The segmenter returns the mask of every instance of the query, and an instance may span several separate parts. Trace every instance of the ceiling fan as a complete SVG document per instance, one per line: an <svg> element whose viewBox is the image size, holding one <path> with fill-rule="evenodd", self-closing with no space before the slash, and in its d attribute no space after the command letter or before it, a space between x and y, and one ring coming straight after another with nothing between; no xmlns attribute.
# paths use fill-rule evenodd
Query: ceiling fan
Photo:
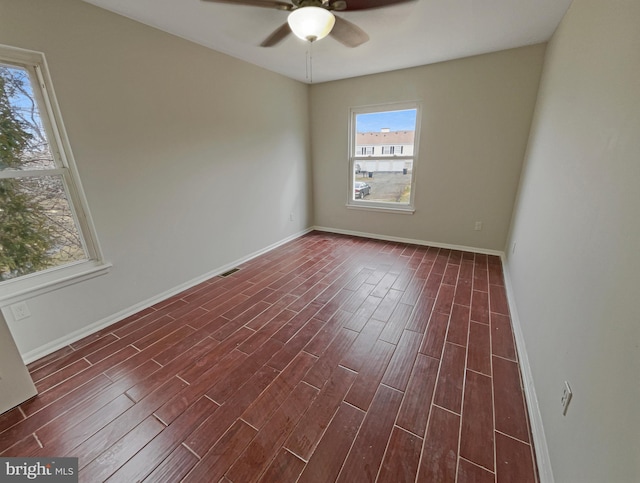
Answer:
<svg viewBox="0 0 640 483"><path fill-rule="evenodd" d="M287 22L271 33L260 45L264 47L271 47L276 45L286 38L292 32L301 39L313 42L330 35L345 46L354 48L368 41L369 37L366 32L359 27L343 18L334 16L332 11L343 11L348 12L375 9L407 2L413 0L293 0L289 3L279 0L202 0L208 2L250 6L275 9L290 12Z"/></svg>

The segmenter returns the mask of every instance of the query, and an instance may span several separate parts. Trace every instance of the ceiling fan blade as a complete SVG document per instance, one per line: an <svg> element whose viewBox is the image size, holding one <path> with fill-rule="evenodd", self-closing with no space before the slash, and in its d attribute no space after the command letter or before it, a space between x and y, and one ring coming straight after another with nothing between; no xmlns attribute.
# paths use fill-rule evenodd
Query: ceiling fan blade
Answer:
<svg viewBox="0 0 640 483"><path fill-rule="evenodd" d="M289 23L285 23L277 29L266 38L260 45L262 47L270 47L274 46L286 38L291 32L291 30L288 24Z"/></svg>
<svg viewBox="0 0 640 483"><path fill-rule="evenodd" d="M329 35L331 36L339 42L348 47L356 47L368 41L369 37L367 33L359 27L352 23L340 17L335 16L335 24Z"/></svg>
<svg viewBox="0 0 640 483"><path fill-rule="evenodd" d="M281 10L290 11L294 8L292 4L276 0L201 0L204 1L214 3L220 3L238 5L253 6L265 8L269 8Z"/></svg>
<svg viewBox="0 0 640 483"><path fill-rule="evenodd" d="M346 8L340 10L347 11L354 11L372 9L380 8L403 3L406 3L415 0L347 0Z"/></svg>

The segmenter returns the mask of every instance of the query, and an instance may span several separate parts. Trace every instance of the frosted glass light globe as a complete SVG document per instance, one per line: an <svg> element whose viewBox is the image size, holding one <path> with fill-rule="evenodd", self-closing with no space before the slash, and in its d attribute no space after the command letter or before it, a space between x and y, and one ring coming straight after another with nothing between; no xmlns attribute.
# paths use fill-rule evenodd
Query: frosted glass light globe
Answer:
<svg viewBox="0 0 640 483"><path fill-rule="evenodd" d="M335 23L335 17L331 12L321 7L308 6L299 8L290 13L288 17L288 23L293 33L302 40L306 40L312 42L319 40L327 36L331 31Z"/></svg>

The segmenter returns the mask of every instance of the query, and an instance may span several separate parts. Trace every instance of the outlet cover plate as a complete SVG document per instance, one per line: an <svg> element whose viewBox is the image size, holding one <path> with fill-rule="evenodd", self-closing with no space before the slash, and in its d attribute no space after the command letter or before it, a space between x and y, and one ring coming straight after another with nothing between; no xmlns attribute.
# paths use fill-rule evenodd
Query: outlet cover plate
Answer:
<svg viewBox="0 0 640 483"><path fill-rule="evenodd" d="M25 319L31 316L28 306L26 302L19 302L10 306L10 307L14 320L17 321Z"/></svg>

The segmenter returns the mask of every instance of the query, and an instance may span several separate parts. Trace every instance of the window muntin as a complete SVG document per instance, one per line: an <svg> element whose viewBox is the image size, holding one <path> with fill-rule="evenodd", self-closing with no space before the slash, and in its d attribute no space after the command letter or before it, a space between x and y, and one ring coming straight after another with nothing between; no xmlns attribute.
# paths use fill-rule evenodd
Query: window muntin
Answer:
<svg viewBox="0 0 640 483"><path fill-rule="evenodd" d="M348 206L413 212L415 189L415 173L420 113L418 103L404 103L391 105L352 108L350 128L351 132ZM366 183L365 194L355 183Z"/></svg>
<svg viewBox="0 0 640 483"><path fill-rule="evenodd" d="M103 266L91 227L87 217L77 179L71 165L70 153L50 86L50 81L42 54L0 45L0 288L2 297L9 297L13 293L26 293L31 289L45 285L52 286L64 279L66 285L71 278L93 272Z"/></svg>

